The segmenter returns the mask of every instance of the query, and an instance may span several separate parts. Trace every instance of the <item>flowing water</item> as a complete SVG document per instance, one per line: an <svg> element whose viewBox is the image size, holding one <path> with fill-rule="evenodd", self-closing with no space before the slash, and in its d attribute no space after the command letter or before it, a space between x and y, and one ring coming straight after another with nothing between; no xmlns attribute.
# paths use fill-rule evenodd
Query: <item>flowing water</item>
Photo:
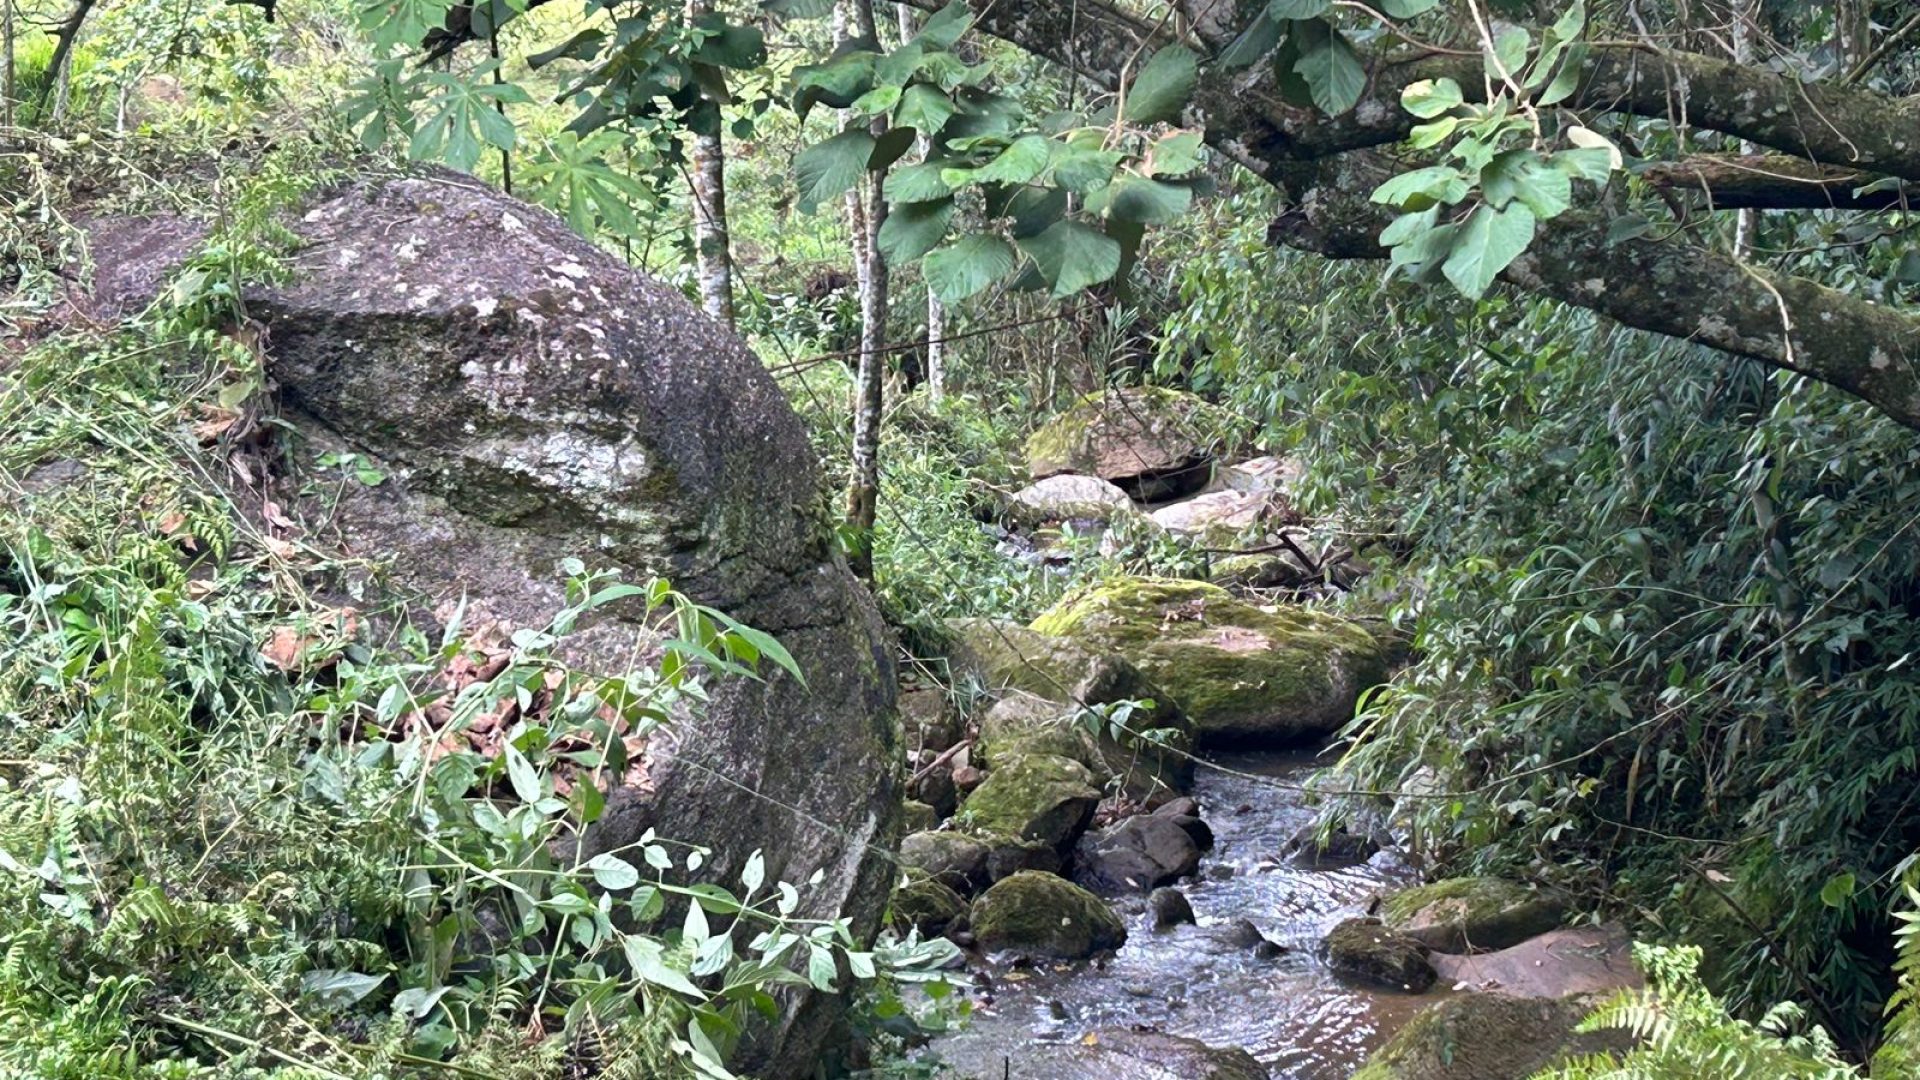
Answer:
<svg viewBox="0 0 1920 1080"><path fill-rule="evenodd" d="M1325 932L1340 920L1361 913L1370 896L1413 881L1415 874L1393 852L1382 852L1365 864L1347 869L1304 870L1277 858L1283 843L1314 816L1297 792L1262 782L1264 778L1299 784L1316 765L1305 753L1219 756L1217 763L1249 777L1202 767L1193 792L1216 839L1194 879L1179 884L1195 911L1198 923L1156 933L1138 904L1128 918L1128 943L1104 963L1045 966L1027 969L983 968L972 1023L930 1047L961 1076L1002 1077L1004 1059L1028 1041L1076 1040L1097 1029L1144 1027L1197 1039L1213 1046L1243 1048L1267 1065L1274 1080L1347 1080L1376 1046L1433 999L1357 988L1333 977L1315 950ZM1285 952L1264 960L1245 944L1232 942L1232 928L1245 919Z"/></svg>

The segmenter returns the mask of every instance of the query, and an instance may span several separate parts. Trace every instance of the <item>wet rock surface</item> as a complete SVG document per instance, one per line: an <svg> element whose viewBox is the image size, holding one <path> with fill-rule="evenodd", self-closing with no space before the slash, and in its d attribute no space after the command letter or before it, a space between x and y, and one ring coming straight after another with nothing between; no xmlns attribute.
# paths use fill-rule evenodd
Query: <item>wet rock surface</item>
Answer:
<svg viewBox="0 0 1920 1080"><path fill-rule="evenodd" d="M1067 1043L1035 1043L1005 1052L981 1054L978 1058L957 1058L950 1063L956 1076L989 1080L1158 1080L1268 1080L1270 1072L1244 1050L1210 1047L1199 1041L1158 1032L1109 1029L1089 1032L1078 1041Z"/></svg>
<svg viewBox="0 0 1920 1080"><path fill-rule="evenodd" d="M1557 1000L1526 999L1496 994L1466 994L1437 1004L1408 1023L1352 1080L1520 1080L1574 1057L1627 1048L1629 1041L1618 1032L1576 1034L1573 1029L1591 1010L1593 1001L1576 998Z"/></svg>
<svg viewBox="0 0 1920 1080"><path fill-rule="evenodd" d="M1048 872L1020 871L997 882L975 900L969 916L970 928L982 948L992 954L1010 954L1028 958L1082 959L1100 951L1119 947L1127 939L1127 927L1103 900L1076 885Z"/></svg>
<svg viewBox="0 0 1920 1080"><path fill-rule="evenodd" d="M1386 925L1441 952L1458 953L1501 950L1558 927L1567 910L1563 898L1505 879L1478 877L1447 879L1410 889L1389 898L1380 912Z"/></svg>
<svg viewBox="0 0 1920 1080"><path fill-rule="evenodd" d="M1427 956L1427 948L1419 942L1386 928L1377 918L1364 917L1346 920L1335 927L1326 938L1328 966L1336 973L1371 985L1418 994L1432 987L1437 975Z"/></svg>
<svg viewBox="0 0 1920 1080"><path fill-rule="evenodd" d="M1103 829L1084 834L1075 850L1076 877L1089 887L1101 893L1145 893L1196 872L1202 850L1176 818L1148 814L1127 818Z"/></svg>

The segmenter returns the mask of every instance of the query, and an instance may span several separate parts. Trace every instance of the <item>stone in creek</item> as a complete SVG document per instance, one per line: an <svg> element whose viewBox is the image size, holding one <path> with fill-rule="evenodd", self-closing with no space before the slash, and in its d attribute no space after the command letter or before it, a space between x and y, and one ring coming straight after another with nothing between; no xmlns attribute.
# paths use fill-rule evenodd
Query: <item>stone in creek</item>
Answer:
<svg viewBox="0 0 1920 1080"><path fill-rule="evenodd" d="M1335 828L1323 839L1317 827L1307 824L1298 830L1282 849L1282 854L1290 864L1298 868L1316 870L1345 868L1363 863L1380 850L1381 844L1369 835L1352 833L1344 825Z"/></svg>
<svg viewBox="0 0 1920 1080"><path fill-rule="evenodd" d="M1378 918L1351 918L1337 925L1328 935L1325 942L1328 966L1337 974L1371 985L1422 994L1435 983L1437 973L1427 958L1427 947L1420 942L1390 930Z"/></svg>
<svg viewBox="0 0 1920 1080"><path fill-rule="evenodd" d="M1150 815L1137 815L1085 836L1075 853L1080 873L1093 888L1113 892L1146 892L1196 871L1201 851L1187 831L1176 820Z"/></svg>
<svg viewBox="0 0 1920 1080"><path fill-rule="evenodd" d="M1147 905L1152 915L1152 925L1155 930L1165 930L1181 924L1194 924L1195 914L1186 896L1178 890L1170 887L1160 887L1150 894Z"/></svg>

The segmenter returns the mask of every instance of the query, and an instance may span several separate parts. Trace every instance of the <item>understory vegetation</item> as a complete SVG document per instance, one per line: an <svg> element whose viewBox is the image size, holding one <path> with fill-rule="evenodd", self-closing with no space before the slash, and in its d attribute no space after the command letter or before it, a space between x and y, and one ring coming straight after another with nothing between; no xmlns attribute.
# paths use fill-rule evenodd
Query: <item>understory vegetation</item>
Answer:
<svg viewBox="0 0 1920 1080"><path fill-rule="evenodd" d="M1870 373L1866 390L1800 355L1657 326L1543 281L1553 232L1605 211L1591 280L1624 293L1601 262L1643 244L1697 245L1769 289L1789 325L1916 318L1920 216L1886 155L1821 184L1835 205L1715 204L1656 176L1663 155L1749 153L1752 133L1694 130L1653 110L1561 125L1546 98L1599 30L1625 35L1636 5L1495 4L1499 19L1546 21L1554 33L1454 40L1434 3L1242 5L1256 22L1227 34L1172 4L1098 5L1178 41L1076 79L973 9L862 4L817 3L621 5L3 0L7 29L0 207L0 1077L727 1077L795 988L848 994L865 1047L821 1072L914 1075L901 1053L962 1014L943 979L954 945L796 915L814 881L779 881L755 855L724 881L701 872L713 853L661 836L587 857L578 837L606 812L602 778L640 768L645 742L697 717L717 682L799 672L779 641L658 581L618 581L574 562L550 625L499 638L460 622L431 637L377 596L378 561L292 541L274 493L386 484L378 461L297 444L279 418L245 287L287 276L300 200L350 176L447 165L550 209L602 248L714 308L713 280L725 280L726 317L780 384L839 491L820 494L914 676L967 698L941 661L958 617L1029 622L1082 586L1128 576L1209 580L1234 547L1138 523L1030 534L1009 526L1009 498L1028 483L1027 436L1087 394L1175 386L1211 402L1209 440L1299 465L1289 498L1313 581L1255 599L1311 603L1390 627L1401 661L1337 738L1313 792L1327 822L1390 819L1425 872L1510 876L1550 885L1633 932L1649 985L1600 1005L1588 1025L1630 1031L1636 1050L1562 1064L1547 1078L1920 1076L1920 434ZM1362 52L1404 40L1424 58L1464 56L1483 89L1404 80L1419 127L1343 183L1368 212L1359 256L1278 237L1284 222L1338 248L1244 147L1202 145L1200 113L1224 110L1209 66L1280 52L1290 109L1333 123L1359 114ZM1770 26L1775 60L1813 84L1920 101L1920 41L1902 4L1844 3L1887 49L1841 48L1841 26L1766 4L1711 5L1726 26L1692 27L1687 5L1652 4L1658 48L1679 51L1738 23ZM164 212L212 224L153 304L122 323L55 317L94 274L81 242L90 221ZM561 658L574 624L608 603L638 606L657 633L629 671L577 671ZM720 279L696 137L725 145ZM1860 307L1788 309L1796 281Z"/></svg>

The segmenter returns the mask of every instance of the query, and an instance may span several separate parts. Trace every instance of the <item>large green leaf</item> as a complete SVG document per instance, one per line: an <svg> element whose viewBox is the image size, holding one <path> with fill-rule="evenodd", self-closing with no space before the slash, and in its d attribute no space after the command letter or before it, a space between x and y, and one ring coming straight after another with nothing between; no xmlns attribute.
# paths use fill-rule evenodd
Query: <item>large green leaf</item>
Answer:
<svg viewBox="0 0 1920 1080"><path fill-rule="evenodd" d="M1019 240L1020 248L1032 259L1042 275L1051 286L1054 298L1061 298L1112 278L1119 268L1122 253L1120 243L1099 231L1074 220L1061 220L1036 236Z"/></svg>
<svg viewBox="0 0 1920 1080"><path fill-rule="evenodd" d="M905 88L893 113L893 122L899 126L913 128L923 136L931 138L937 135L957 110L946 93L926 84L916 84Z"/></svg>
<svg viewBox="0 0 1920 1080"><path fill-rule="evenodd" d="M1528 247L1534 237L1536 218L1524 205L1512 204L1502 211L1483 204L1476 207L1454 236L1452 250L1442 268L1442 273L1466 296L1478 298L1504 269Z"/></svg>
<svg viewBox="0 0 1920 1080"><path fill-rule="evenodd" d="M1191 188L1181 184L1168 183L1132 175L1123 175L1087 199L1088 209L1119 220L1145 224L1165 224L1178 218L1191 207L1193 196Z"/></svg>
<svg viewBox="0 0 1920 1080"><path fill-rule="evenodd" d="M1285 21L1272 18L1264 8L1216 58L1216 65L1226 70L1235 70L1249 66L1273 49L1279 42L1286 28Z"/></svg>
<svg viewBox="0 0 1920 1080"><path fill-rule="evenodd" d="M952 186L971 183L1024 184L1040 174L1047 167L1055 142L1041 135L1031 134L1021 136L1002 150L989 162L972 170L954 169L942 174L942 180Z"/></svg>
<svg viewBox="0 0 1920 1080"><path fill-rule="evenodd" d="M1002 211L1004 215L1012 219L1011 230L1013 236L1019 238L1034 235L1049 227L1064 215L1068 203L1067 192L1058 188L1023 187L1011 195Z"/></svg>
<svg viewBox="0 0 1920 1080"><path fill-rule="evenodd" d="M1379 185L1371 195L1372 201L1416 211L1425 209L1437 203L1456 203L1465 198L1470 189L1461 170L1447 166L1430 166L1394 176Z"/></svg>
<svg viewBox="0 0 1920 1080"><path fill-rule="evenodd" d="M1190 95L1197 79L1198 59L1196 54L1182 46L1170 45L1157 51L1142 68L1128 89L1123 112L1124 119L1133 124L1147 124L1176 118Z"/></svg>
<svg viewBox="0 0 1920 1080"><path fill-rule="evenodd" d="M1393 19L1408 19L1424 13L1437 6L1440 0L1378 0L1379 11Z"/></svg>
<svg viewBox="0 0 1920 1080"><path fill-rule="evenodd" d="M369 0L359 5L357 13L361 27L371 33L376 46L383 51L394 47L411 48L418 45L428 32L444 25L448 13L454 5L454 0Z"/></svg>
<svg viewBox="0 0 1920 1080"><path fill-rule="evenodd" d="M1486 201L1497 209L1503 209L1516 200L1527 207L1540 219L1550 219L1565 211L1571 201L1571 178L1566 173L1551 167L1534 151L1522 148L1498 153L1481 172L1482 191Z"/></svg>
<svg viewBox="0 0 1920 1080"><path fill-rule="evenodd" d="M1292 38L1297 44L1299 56L1292 69L1306 81L1315 106L1329 115L1344 113L1356 104L1365 86L1366 73L1358 55L1344 36L1322 19L1295 22Z"/></svg>
<svg viewBox="0 0 1920 1080"><path fill-rule="evenodd" d="M1058 153L1052 163L1054 180L1061 186L1076 193L1084 194L1094 191L1110 182L1118 165L1125 155L1118 151L1098 148L1068 147Z"/></svg>
<svg viewBox="0 0 1920 1080"><path fill-rule="evenodd" d="M935 201L911 203L890 207L878 233L877 241L882 253L890 264L903 264L918 258L935 248L943 238L954 211L953 199L948 198Z"/></svg>
<svg viewBox="0 0 1920 1080"><path fill-rule="evenodd" d="M470 171L479 159L484 144L507 151L517 143L513 123L496 109L496 103L529 103L530 97L516 84L485 81L498 62L489 62L462 76L444 72L429 72L425 79L441 91L426 102L427 117L419 123L407 149L411 160L442 160L460 171Z"/></svg>
<svg viewBox="0 0 1920 1080"><path fill-rule="evenodd" d="M1264 12L1268 17L1276 19L1313 19L1323 15L1332 8L1331 0L1270 0Z"/></svg>
<svg viewBox="0 0 1920 1080"><path fill-rule="evenodd" d="M1409 84L1401 90L1401 104L1410 114L1423 119L1431 119L1449 111L1463 103L1464 99L1462 89L1456 81L1449 77L1435 80L1420 80Z"/></svg>
<svg viewBox="0 0 1920 1080"><path fill-rule="evenodd" d="M945 162L933 161L903 167L892 171L885 180L883 191L888 201L895 204L927 201L945 198L954 190L939 177L948 166Z"/></svg>
<svg viewBox="0 0 1920 1080"><path fill-rule="evenodd" d="M975 295L1013 268L1016 256L1013 248L1000 236L989 234L978 234L961 238L955 243L927 255L922 263L922 272L929 288L941 301L951 303Z"/></svg>
<svg viewBox="0 0 1920 1080"><path fill-rule="evenodd" d="M794 166L799 188L799 205L804 212L812 213L818 205L840 195L857 184L867 170L867 164L875 148L876 139L864 128L853 128L802 150L796 157Z"/></svg>

